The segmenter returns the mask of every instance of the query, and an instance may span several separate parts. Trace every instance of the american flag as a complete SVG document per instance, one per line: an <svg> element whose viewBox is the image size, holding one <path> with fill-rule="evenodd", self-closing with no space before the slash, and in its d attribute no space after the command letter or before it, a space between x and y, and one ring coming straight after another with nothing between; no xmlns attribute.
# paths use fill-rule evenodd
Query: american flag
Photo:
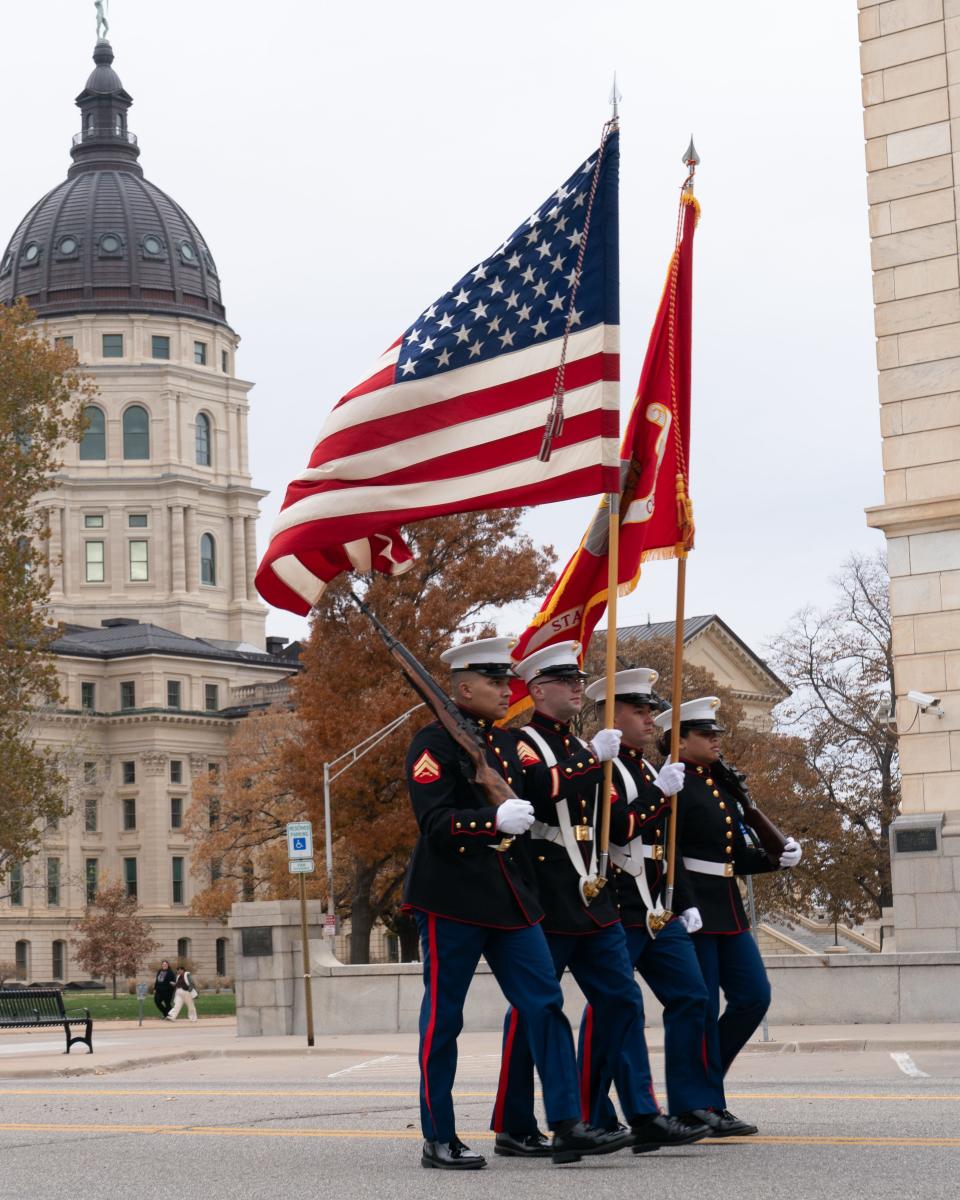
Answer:
<svg viewBox="0 0 960 1200"><path fill-rule="evenodd" d="M618 488L618 137L615 127L596 150L488 257L472 268L414 321L328 416L305 470L289 486L256 579L258 591L270 603L305 615L334 576L349 570L399 573L411 566L411 555L398 530L401 524L443 514L541 504ZM547 462L537 458L563 360L563 425Z"/></svg>

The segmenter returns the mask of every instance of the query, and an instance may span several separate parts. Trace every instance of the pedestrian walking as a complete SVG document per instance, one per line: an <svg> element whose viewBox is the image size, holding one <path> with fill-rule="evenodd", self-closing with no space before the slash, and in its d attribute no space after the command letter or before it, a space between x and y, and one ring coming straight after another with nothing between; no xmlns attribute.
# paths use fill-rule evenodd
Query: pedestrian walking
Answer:
<svg viewBox="0 0 960 1200"><path fill-rule="evenodd" d="M170 1011L173 1004L176 981L176 975L171 968L169 961L164 959L161 963L156 975L154 986L154 1002L162 1017L166 1017Z"/></svg>
<svg viewBox="0 0 960 1200"><path fill-rule="evenodd" d="M180 968L177 973L175 984L175 997L172 1009L165 1019L172 1021L176 1020L182 1007L186 1004L189 1020L194 1021L198 1020L195 1003L198 993L191 972L184 968Z"/></svg>

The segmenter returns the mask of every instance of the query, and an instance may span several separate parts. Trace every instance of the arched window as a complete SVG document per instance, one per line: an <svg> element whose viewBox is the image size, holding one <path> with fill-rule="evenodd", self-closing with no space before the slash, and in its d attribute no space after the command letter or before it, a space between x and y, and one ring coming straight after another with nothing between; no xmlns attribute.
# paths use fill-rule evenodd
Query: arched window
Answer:
<svg viewBox="0 0 960 1200"><path fill-rule="evenodd" d="M196 461L197 465L211 466L211 423L209 417L203 413L197 415L196 432Z"/></svg>
<svg viewBox="0 0 960 1200"><path fill-rule="evenodd" d="M132 405L123 412L123 459L142 460L150 459L149 437L149 417L147 412L142 406Z"/></svg>
<svg viewBox="0 0 960 1200"><path fill-rule="evenodd" d="M30 970L30 942L26 940L18 940L15 945L15 960L17 977L21 979L26 979Z"/></svg>
<svg viewBox="0 0 960 1200"><path fill-rule="evenodd" d="M81 438L79 456L81 461L98 460L105 460L106 454L105 416L101 408L91 405L84 408L83 413L86 423L86 428Z"/></svg>
<svg viewBox="0 0 960 1200"><path fill-rule="evenodd" d="M66 942L62 940L54 940L52 944L52 976L54 980L63 980L65 977L66 961Z"/></svg>
<svg viewBox="0 0 960 1200"><path fill-rule="evenodd" d="M202 535L200 543L201 584L216 586L216 549L213 535L206 533Z"/></svg>
<svg viewBox="0 0 960 1200"><path fill-rule="evenodd" d="M181 965L186 961L190 959L192 946L190 938L180 938L177 942L177 957Z"/></svg>

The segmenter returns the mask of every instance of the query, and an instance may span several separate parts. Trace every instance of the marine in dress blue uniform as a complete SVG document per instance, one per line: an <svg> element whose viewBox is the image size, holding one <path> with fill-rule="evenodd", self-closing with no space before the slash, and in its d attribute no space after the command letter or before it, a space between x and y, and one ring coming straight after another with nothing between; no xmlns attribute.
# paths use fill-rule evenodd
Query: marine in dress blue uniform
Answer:
<svg viewBox="0 0 960 1200"><path fill-rule="evenodd" d="M630 1123L635 1150L685 1142L661 1115L649 1085L649 1064L644 1034L642 999L633 972L612 889L605 886L589 904L583 899L582 884L596 875L603 759L614 757L620 741L617 730L601 730L587 746L571 732L570 720L582 703L584 674L579 668L579 644L571 641L548 646L516 664L537 707L530 723L516 732L518 751L525 773L525 795L533 803L537 819L530 832L530 847L539 898L545 910L544 930L558 980L568 967L597 1015L591 1053L603 1072L615 1080L623 1112ZM543 1152L542 1136L537 1129L533 1101L533 1065L524 1034L524 1015L513 1008L506 1014L500 1080L491 1125L496 1132L495 1153L506 1155L536 1155ZM611 811L611 837L623 841L630 839L633 817L624 803L614 802ZM582 1115L589 1119L589 1096L582 1094Z"/></svg>
<svg viewBox="0 0 960 1200"><path fill-rule="evenodd" d="M453 673L453 696L485 745L487 760L519 795L495 807L472 781L473 767L460 747L437 721L416 734L407 755L406 778L420 833L405 880L404 907L414 915L420 932L425 989L420 1016L420 1106L424 1143L421 1161L426 1168L473 1169L485 1166L484 1157L470 1150L457 1136L452 1096L464 998L482 954L508 999L524 1017L530 1051L540 1073L548 1122L555 1135L549 1151L557 1162L576 1160L582 1154L608 1153L627 1144L604 1131L588 1129L579 1119L578 1080L571 1029L562 1009L562 995L540 925L543 915L524 857L513 842L533 821L532 807L521 798L523 775L514 739L490 723L504 714L509 701L510 639L487 639L455 648L442 655Z"/></svg>
<svg viewBox="0 0 960 1200"><path fill-rule="evenodd" d="M669 797L682 787L683 768L666 769L661 780L642 752L655 741L654 714L665 707L652 690L659 676L652 669L640 667L618 672L614 678L614 724L624 733L612 778L622 801L633 814L632 839L621 845L610 842L611 882L625 932L630 960L664 1007L665 1061L668 1107L677 1130L687 1130L690 1142L708 1135L709 1127L691 1113L709 1106L711 1098L702 1057L708 993L687 928L700 922L682 867L675 877L674 910L680 912L652 937L647 916L662 913L666 870L665 850L670 809ZM589 1090L593 1122L609 1127L617 1121L608 1093L611 1080L599 1069L593 1050L595 1028L592 1009L588 1006L581 1021L579 1057L582 1078ZM607 681L601 678L586 689L586 698L603 705ZM649 1062L645 1063L646 1079L652 1092Z"/></svg>
<svg viewBox="0 0 960 1200"><path fill-rule="evenodd" d="M720 700L715 697L703 697L680 705L680 756L685 765L684 785L678 800L677 847L703 926L691 935L709 997L704 1050L711 1104L695 1113L711 1125L713 1137L757 1133L756 1127L735 1117L726 1107L723 1079L733 1061L761 1022L770 1002L770 984L742 902L737 876L795 866L801 855L799 843L790 838L778 863L771 861L745 826L737 800L710 771L720 757L720 736L724 731L717 721ZM667 751L673 710L666 710L654 722L662 732L660 747ZM720 991L725 997L725 1008L720 1012Z"/></svg>

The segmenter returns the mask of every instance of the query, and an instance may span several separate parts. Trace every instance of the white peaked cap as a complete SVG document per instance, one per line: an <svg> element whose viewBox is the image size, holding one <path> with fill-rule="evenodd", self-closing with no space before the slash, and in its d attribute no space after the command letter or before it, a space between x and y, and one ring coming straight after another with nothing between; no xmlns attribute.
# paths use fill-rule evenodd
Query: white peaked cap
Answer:
<svg viewBox="0 0 960 1200"><path fill-rule="evenodd" d="M724 732L716 720L721 702L718 697L709 696L688 701L680 705L680 723L691 727ZM670 730L672 723L672 709L668 709L656 717L654 723L660 730Z"/></svg>
<svg viewBox="0 0 960 1200"><path fill-rule="evenodd" d="M463 671L468 670L495 676L513 675L515 666L510 653L516 642L511 638L489 638L464 643L443 652L440 657L451 671Z"/></svg>
<svg viewBox="0 0 960 1200"><path fill-rule="evenodd" d="M617 672L614 676L614 693L616 698L639 697L651 697L652 689L659 677L658 672L649 668L640 667ZM601 678L588 686L585 690L585 696L594 702L604 701L606 693L606 679Z"/></svg>
<svg viewBox="0 0 960 1200"><path fill-rule="evenodd" d="M542 675L585 678L585 673L580 669L579 656L582 647L576 640L555 643L533 653L514 665L517 673L528 685Z"/></svg>

